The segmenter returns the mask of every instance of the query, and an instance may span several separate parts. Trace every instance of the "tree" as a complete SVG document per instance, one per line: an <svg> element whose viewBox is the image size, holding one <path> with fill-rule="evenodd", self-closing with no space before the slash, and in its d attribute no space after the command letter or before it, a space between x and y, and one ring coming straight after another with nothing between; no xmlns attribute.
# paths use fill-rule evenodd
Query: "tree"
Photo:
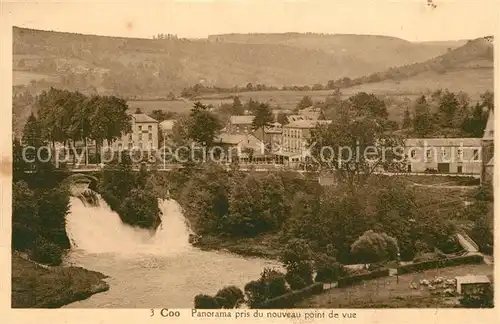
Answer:
<svg viewBox="0 0 500 324"><path fill-rule="evenodd" d="M314 104L310 96L304 96L299 102L296 107L297 110L300 110L311 106Z"/></svg>
<svg viewBox="0 0 500 324"><path fill-rule="evenodd" d="M43 145L42 132L41 125L36 117L32 111L24 127L23 132L22 140L24 145L33 147L36 149Z"/></svg>
<svg viewBox="0 0 500 324"><path fill-rule="evenodd" d="M313 256L311 248L308 242L302 239L292 239L286 246L283 253L281 259L287 272L286 276L287 280L295 275L299 276L307 285L314 283L312 278L313 270Z"/></svg>
<svg viewBox="0 0 500 324"><path fill-rule="evenodd" d="M422 95L416 102L414 109L413 129L415 134L420 137L424 137L430 135L434 128L434 121L431 113L430 108L426 100L425 96Z"/></svg>
<svg viewBox="0 0 500 324"><path fill-rule="evenodd" d="M282 112L279 112L277 115L276 119L278 123L282 124L280 125L284 125L288 124L288 119L286 114Z"/></svg>
<svg viewBox="0 0 500 324"><path fill-rule="evenodd" d="M254 113L254 118L252 124L253 129L256 130L260 128L262 129L262 138L265 138L265 132L264 128L269 126L273 121L274 117L270 108L268 104L261 103L257 108Z"/></svg>
<svg viewBox="0 0 500 324"><path fill-rule="evenodd" d="M334 171L340 181L347 183L353 188L357 184L364 182L374 172L378 170L393 171L401 170L404 159L402 138L387 133L383 124L370 117L356 117L358 111L348 108L343 111L339 111L337 118L327 125L319 125L311 131L311 136L309 143L311 154L318 164L330 171Z"/></svg>
<svg viewBox="0 0 500 324"><path fill-rule="evenodd" d="M402 125L403 130L404 129L409 129L412 125L412 120L410 114L409 109L407 108L404 113Z"/></svg>
<svg viewBox="0 0 500 324"><path fill-rule="evenodd" d="M238 96L236 96L233 98L233 102L231 110L231 115L244 115L245 109Z"/></svg>
<svg viewBox="0 0 500 324"><path fill-rule="evenodd" d="M190 117L189 115L187 134L190 139L197 143L204 145L208 148L212 146L214 138L218 135L222 127L219 120L216 115L212 113L209 109L210 107L202 104L201 102L196 102L191 110Z"/></svg>
<svg viewBox="0 0 500 324"><path fill-rule="evenodd" d="M194 308L199 309L220 309L221 307L218 302L216 298L208 295L202 294L200 294L195 296L194 301Z"/></svg>
<svg viewBox="0 0 500 324"><path fill-rule="evenodd" d="M381 100L377 98L374 94L368 94L364 92L360 92L352 96L348 99L354 110L360 115L376 118L387 119L388 115L386 104Z"/></svg>
<svg viewBox="0 0 500 324"><path fill-rule="evenodd" d="M244 301L244 295L242 290L235 286L228 286L218 291L215 297L219 302L221 307L227 309L238 308Z"/></svg>
<svg viewBox="0 0 500 324"><path fill-rule="evenodd" d="M351 246L351 252L358 256L359 260L366 264L396 259L399 252L396 239L393 238L384 233L377 233L372 230L367 231L354 242Z"/></svg>
<svg viewBox="0 0 500 324"><path fill-rule="evenodd" d="M453 127L453 119L455 114L459 108L459 102L457 96L452 92L445 90L441 95L439 99L438 110L437 116L439 122L442 127Z"/></svg>
<svg viewBox="0 0 500 324"><path fill-rule="evenodd" d="M150 192L139 189L133 189L124 200L120 207L119 215L124 223L143 228L151 228L155 229L161 224L161 217L160 219L161 212L158 205L158 199Z"/></svg>

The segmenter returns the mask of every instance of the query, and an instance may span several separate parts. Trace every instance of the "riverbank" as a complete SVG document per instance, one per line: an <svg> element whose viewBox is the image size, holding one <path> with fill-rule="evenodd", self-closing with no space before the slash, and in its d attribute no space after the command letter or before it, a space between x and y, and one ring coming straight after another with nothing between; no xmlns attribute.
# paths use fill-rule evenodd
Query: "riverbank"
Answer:
<svg viewBox="0 0 500 324"><path fill-rule="evenodd" d="M263 234L255 237L247 238L230 238L213 236L207 235L203 236L195 243L193 245L205 251L218 250L226 251L247 257L257 257L274 260L278 260L280 257L282 252L281 245L279 242L277 234Z"/></svg>
<svg viewBox="0 0 500 324"><path fill-rule="evenodd" d="M23 258L15 252L12 255L12 289L11 304L12 308L58 308L73 302L85 299L94 294L109 290L109 285L103 279L108 278L104 274L97 272L84 269L80 267L45 267Z"/></svg>

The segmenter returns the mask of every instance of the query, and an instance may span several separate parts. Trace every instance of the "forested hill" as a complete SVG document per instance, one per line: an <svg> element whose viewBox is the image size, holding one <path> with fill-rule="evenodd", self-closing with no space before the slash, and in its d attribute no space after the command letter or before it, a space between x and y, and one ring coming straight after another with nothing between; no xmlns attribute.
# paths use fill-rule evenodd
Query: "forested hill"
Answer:
<svg viewBox="0 0 500 324"><path fill-rule="evenodd" d="M345 77L357 77L384 70L388 67L418 62L440 55L450 48L461 43L413 43L392 37L357 35L330 35L302 34L288 41L274 42L272 38L245 42L221 41L213 38L192 40L169 37L162 39L145 39L109 37L35 30L14 27L13 31L14 67L14 84L22 84L44 79L57 86L80 91L90 89L105 93L114 93L123 96L166 97L170 91L176 91L204 80L204 84L225 87L255 83L280 86L284 85L325 83L329 80ZM288 38L286 33L280 37Z"/></svg>
<svg viewBox="0 0 500 324"><path fill-rule="evenodd" d="M466 40L454 41L430 42L411 42L395 37L376 35L332 34L300 33L276 33L262 34L256 33L254 34L229 34L211 35L207 38L212 42L221 43L260 44L277 44L307 49L320 50L325 52L342 58L349 57L355 58L362 61L369 62L380 71L387 68L423 61L440 55L448 51L466 44ZM350 75L342 75L335 78L342 77Z"/></svg>
<svg viewBox="0 0 500 324"><path fill-rule="evenodd" d="M468 41L465 45L449 51L442 55L419 63L415 63L390 69L386 71L374 74L371 78L376 78L381 80L388 79L402 79L427 72L434 72L440 74L456 71L462 71L470 69L486 69L492 72L494 65L494 58L493 37L485 37Z"/></svg>

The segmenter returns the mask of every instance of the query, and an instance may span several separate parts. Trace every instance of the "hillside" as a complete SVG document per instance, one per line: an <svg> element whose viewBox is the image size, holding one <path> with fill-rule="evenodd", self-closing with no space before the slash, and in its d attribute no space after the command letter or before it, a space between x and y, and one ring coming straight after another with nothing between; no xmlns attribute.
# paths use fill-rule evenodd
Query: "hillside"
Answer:
<svg viewBox="0 0 500 324"><path fill-rule="evenodd" d="M212 39L193 40L172 38L162 39L142 39L111 37L34 30L14 27L13 32L13 48L14 84L21 85L36 80L45 80L50 84L75 90L114 93L129 97L149 98L164 97L171 91L177 91L202 80L205 84L226 87L256 83L279 86L284 85L325 83L329 80L344 77L359 77L397 65L418 62L446 52L447 46L442 44L411 43L400 39L382 36L350 35L330 35L302 34L287 41L276 42L271 38L255 39L251 42L221 41ZM286 33L279 37L287 38Z"/></svg>
<svg viewBox="0 0 500 324"><path fill-rule="evenodd" d="M368 62L383 69L423 61L440 55L451 49L464 45L466 41L421 42L417 43L413 43L399 38L387 36L373 35L331 34L299 33L265 34L260 34L231 34L209 35L208 40L215 43L252 44L277 44L307 49L320 50L338 57L345 58L350 57L361 61ZM347 76L350 75L341 75L335 78Z"/></svg>
<svg viewBox="0 0 500 324"><path fill-rule="evenodd" d="M493 42L492 38L485 37L468 41L465 45L459 47L437 57L418 63L411 64L389 69L385 71L373 74L368 77L368 81L382 81L390 79L393 80L404 80L425 73L432 73L437 75L452 72L464 72L467 70L486 70L492 72L494 64L494 55Z"/></svg>

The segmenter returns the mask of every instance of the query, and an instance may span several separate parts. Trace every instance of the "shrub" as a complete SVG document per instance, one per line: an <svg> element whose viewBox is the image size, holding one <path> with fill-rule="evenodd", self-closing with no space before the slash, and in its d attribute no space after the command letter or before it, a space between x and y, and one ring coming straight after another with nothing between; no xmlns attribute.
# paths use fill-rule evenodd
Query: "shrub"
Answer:
<svg viewBox="0 0 500 324"><path fill-rule="evenodd" d="M244 300L244 295L242 290L235 286L228 286L218 291L215 297L222 308L237 308Z"/></svg>
<svg viewBox="0 0 500 324"><path fill-rule="evenodd" d="M291 289L294 290L298 290L303 288L307 286L307 284L304 279L300 276L296 274L287 274L286 276L286 280L290 286Z"/></svg>
<svg viewBox="0 0 500 324"><path fill-rule="evenodd" d="M286 282L285 275L281 272L274 269L269 268L265 268L261 275L261 279L266 285L267 289L266 294L266 298L273 298L282 295L288 291L286 286Z"/></svg>
<svg viewBox="0 0 500 324"><path fill-rule="evenodd" d="M32 249L30 257L35 261L45 264L52 265L60 265L62 261L62 249L57 245L53 243L48 242L42 239L37 239Z"/></svg>
<svg viewBox="0 0 500 324"><path fill-rule="evenodd" d="M217 309L221 308L216 298L208 295L200 294L195 296L194 301L194 308L201 309Z"/></svg>
<svg viewBox="0 0 500 324"><path fill-rule="evenodd" d="M427 261L405 265L399 266L397 270L398 274L402 274L420 271L431 269L438 268L453 266L464 264L473 264L482 263L484 260L482 255L468 255L464 256L445 259L435 260L431 261Z"/></svg>
<svg viewBox="0 0 500 324"><path fill-rule="evenodd" d="M259 279L260 280L254 280L247 283L244 288L245 294L247 296L247 300L250 307L252 307L252 308L266 300L267 294L266 290L266 285L263 281Z"/></svg>
<svg viewBox="0 0 500 324"><path fill-rule="evenodd" d="M466 294L459 300L462 307L471 308L494 308L494 299L493 290L490 284L488 287L474 294Z"/></svg>
<svg viewBox="0 0 500 324"><path fill-rule="evenodd" d="M340 288L345 287L361 282L365 280L369 280L382 277L389 276L389 269L381 269L383 270L378 270L362 274L351 276L340 278L338 281L338 287Z"/></svg>
<svg viewBox="0 0 500 324"><path fill-rule="evenodd" d="M442 257L436 253L430 252L429 253L425 253L417 254L413 260L414 263L426 262L429 261L438 260Z"/></svg>

